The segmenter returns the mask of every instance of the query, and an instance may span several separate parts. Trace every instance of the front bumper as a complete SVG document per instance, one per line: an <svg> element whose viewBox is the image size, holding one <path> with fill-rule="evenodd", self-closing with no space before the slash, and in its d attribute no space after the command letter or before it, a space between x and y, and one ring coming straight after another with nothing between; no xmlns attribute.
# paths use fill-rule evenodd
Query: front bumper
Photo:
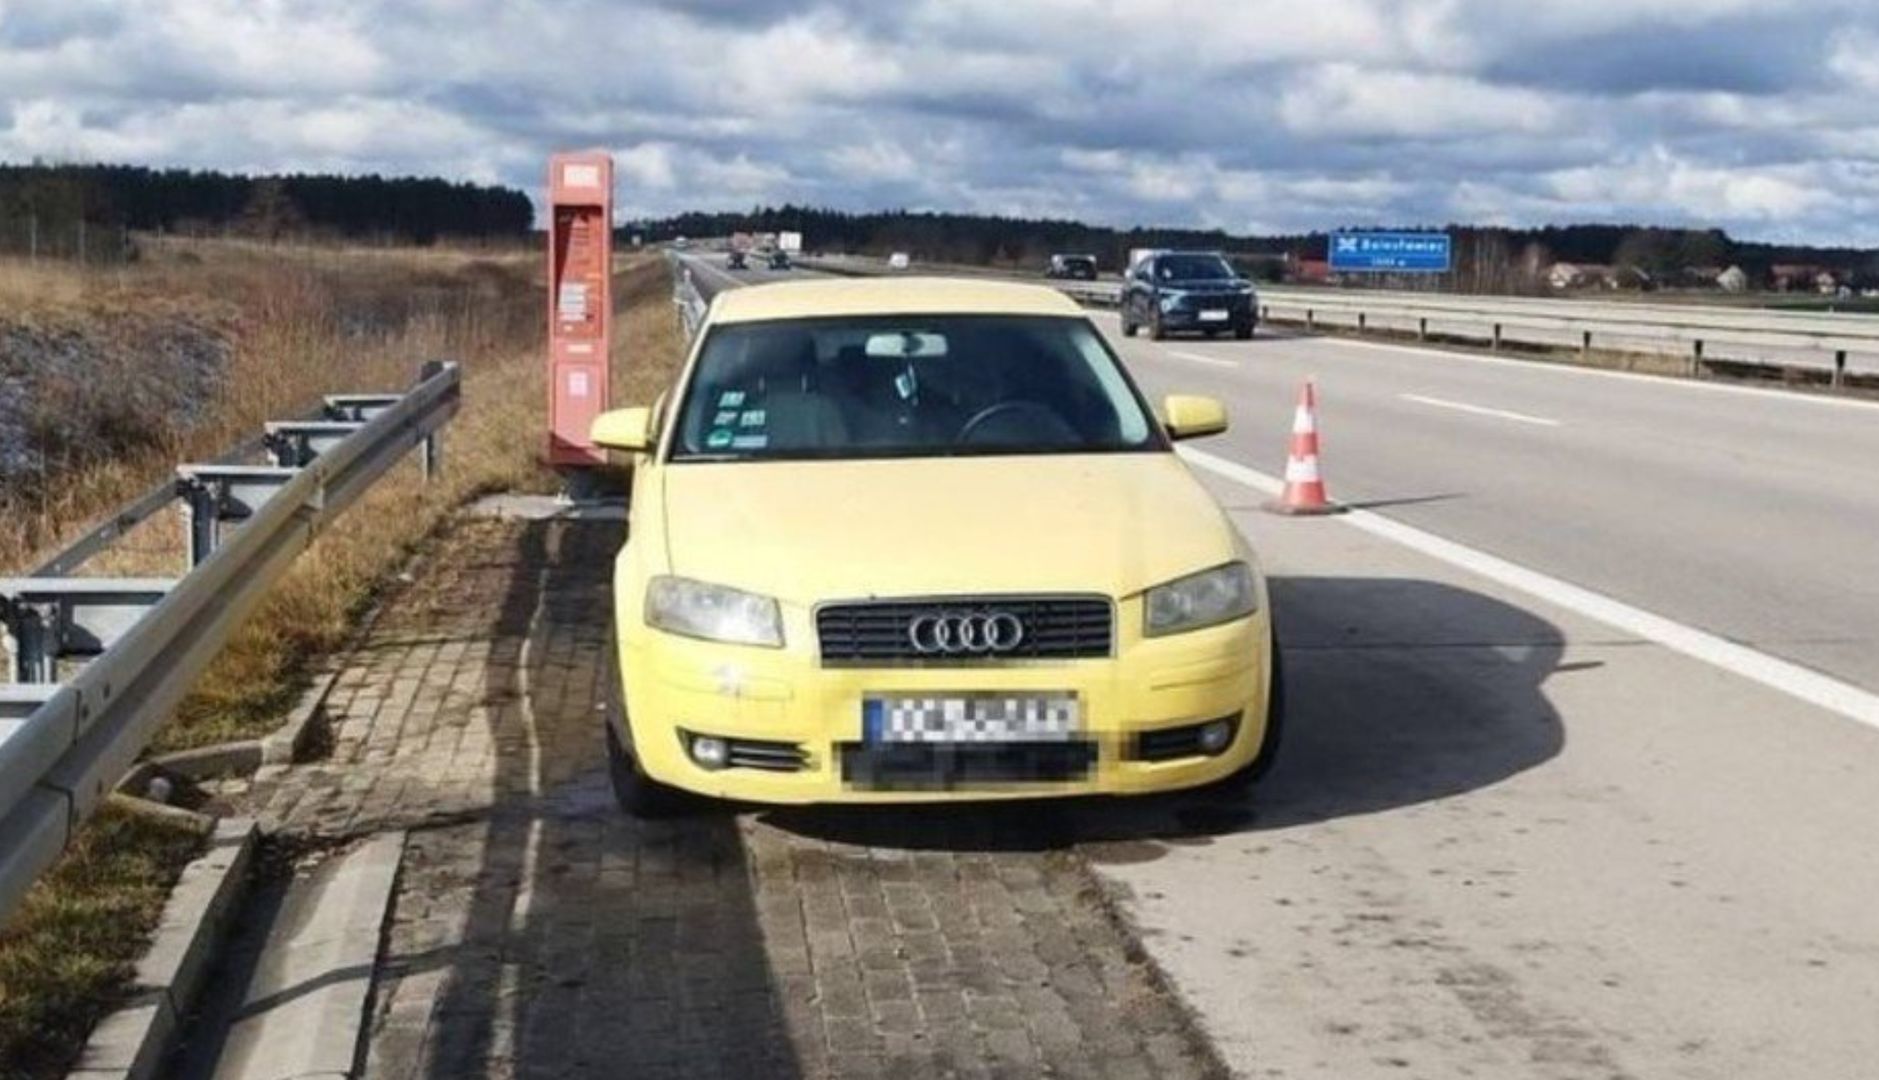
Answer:
<svg viewBox="0 0 1879 1080"><path fill-rule="evenodd" d="M709 643L667 635L640 626L622 627L620 658L629 735L642 769L655 780L706 796L767 803L903 802L1157 792L1196 786L1226 777L1251 762L1265 734L1272 634L1264 612L1225 625L1163 638L1121 635L1114 658L959 667L825 668L810 655ZM1079 697L1082 729L1067 742L924 747L864 741L862 700L866 694L1065 693ZM732 756L755 764L708 770L693 761L685 740L697 734L722 739L760 756ZM1224 752L1165 752L1180 743L1182 729L1226 718L1234 732Z"/></svg>
<svg viewBox="0 0 1879 1080"><path fill-rule="evenodd" d="M1188 294L1172 305L1159 308L1162 325L1166 328L1176 330L1219 330L1234 329L1251 325L1256 318L1252 298L1249 294L1234 293L1230 294ZM1210 317L1202 313L1215 313Z"/></svg>

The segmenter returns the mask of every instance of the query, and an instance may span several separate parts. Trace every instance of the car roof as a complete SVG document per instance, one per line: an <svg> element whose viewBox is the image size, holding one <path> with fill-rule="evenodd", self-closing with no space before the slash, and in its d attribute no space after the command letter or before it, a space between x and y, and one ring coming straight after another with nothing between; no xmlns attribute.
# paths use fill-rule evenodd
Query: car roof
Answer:
<svg viewBox="0 0 1879 1080"><path fill-rule="evenodd" d="M1083 310L1060 291L1047 287L998 281L929 277L897 277L893 278L848 278L764 284L721 292L713 303L711 322L723 323L802 318L912 314L968 314L1077 316Z"/></svg>

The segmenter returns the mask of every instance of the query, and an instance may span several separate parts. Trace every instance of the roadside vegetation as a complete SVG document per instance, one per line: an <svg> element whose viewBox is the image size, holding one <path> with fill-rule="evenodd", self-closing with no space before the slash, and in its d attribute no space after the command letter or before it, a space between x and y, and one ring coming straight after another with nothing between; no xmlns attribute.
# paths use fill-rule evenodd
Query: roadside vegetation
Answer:
<svg viewBox="0 0 1879 1080"><path fill-rule="evenodd" d="M414 463L382 481L303 555L160 732L153 750L184 748L266 733L298 699L317 660L343 645L384 584L465 500L492 490L552 491L556 479L537 462L543 444L542 289L538 256L417 249L347 249L168 241L135 266L106 272L0 262L0 366L28 348L11 400L25 418L24 467L0 488L0 574L28 568L99 517L167 476L178 461L210 456L332 392L395 390L410 384L423 358L455 358L464 364L464 408L445 431L442 479L425 486ZM59 1075L122 983L154 924L167 888L196 844L159 842L162 826L115 810L94 819L79 843L0 935L0 1080ZM622 259L616 289L621 315L615 353L615 401L647 404L670 378L681 348L665 264L649 256ZM88 573L177 573L183 548L178 524L165 516L134 532ZM71 419L70 409L134 379L143 387L54 443L46 434ZM180 333L195 345L188 363L148 346L153 336ZM44 342L54 342L75 367L45 378Z"/></svg>

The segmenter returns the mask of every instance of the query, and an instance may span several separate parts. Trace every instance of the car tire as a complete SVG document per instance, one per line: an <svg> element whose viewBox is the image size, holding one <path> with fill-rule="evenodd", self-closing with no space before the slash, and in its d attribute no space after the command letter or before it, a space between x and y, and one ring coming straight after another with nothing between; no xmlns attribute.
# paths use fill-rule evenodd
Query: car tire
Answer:
<svg viewBox="0 0 1879 1080"><path fill-rule="evenodd" d="M1131 322L1126 315L1119 315L1122 336L1128 338L1132 338L1136 336L1138 328L1135 323Z"/></svg>
<svg viewBox="0 0 1879 1080"><path fill-rule="evenodd" d="M1235 328L1234 332L1235 336L1238 340L1250 340L1255 336L1256 324L1252 322L1248 322Z"/></svg>
<svg viewBox="0 0 1879 1080"><path fill-rule="evenodd" d="M617 649L610 638L607 647L605 698L602 720L605 736L611 786L617 803L623 812L636 819L653 820L678 816L694 808L695 802L682 791L659 782L644 773L630 749L621 740L620 731L627 728L623 699L623 687L618 670Z"/></svg>
<svg viewBox="0 0 1879 1080"><path fill-rule="evenodd" d="M1149 337L1155 341L1164 341L1167 337L1167 332L1159 313L1152 316L1149 325Z"/></svg>

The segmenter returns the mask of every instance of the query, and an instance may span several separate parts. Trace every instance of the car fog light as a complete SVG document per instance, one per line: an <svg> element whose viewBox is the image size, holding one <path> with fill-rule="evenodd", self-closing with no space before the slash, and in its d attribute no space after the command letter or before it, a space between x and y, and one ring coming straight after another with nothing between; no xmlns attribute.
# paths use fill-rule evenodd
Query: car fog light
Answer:
<svg viewBox="0 0 1879 1080"><path fill-rule="evenodd" d="M1233 732L1231 724L1225 720L1218 720L1203 725L1199 733L1199 743L1204 753L1214 755L1224 752L1231 740Z"/></svg>
<svg viewBox="0 0 1879 1080"><path fill-rule="evenodd" d="M728 747L726 741L720 738L705 736L694 736L690 743L690 754L696 764L705 769L716 770L725 768L728 758Z"/></svg>

